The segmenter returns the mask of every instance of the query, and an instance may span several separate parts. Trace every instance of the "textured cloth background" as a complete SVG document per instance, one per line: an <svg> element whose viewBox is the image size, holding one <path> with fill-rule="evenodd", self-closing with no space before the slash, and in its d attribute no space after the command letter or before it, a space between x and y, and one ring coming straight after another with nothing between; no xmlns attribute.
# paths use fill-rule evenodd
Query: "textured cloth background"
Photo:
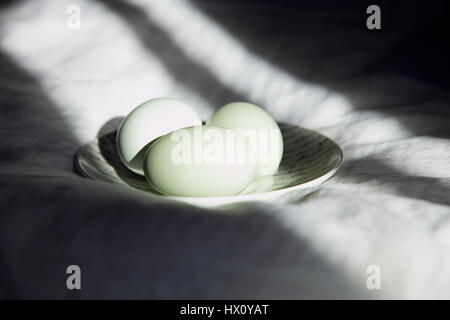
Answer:
<svg viewBox="0 0 450 320"><path fill-rule="evenodd" d="M364 6L358 19L339 9L322 14L313 8L294 10L261 2L223 4L216 1L39 1L13 2L0 10L0 296L8 298L421 298L450 298L450 117L448 92L391 73L379 63L403 38L416 32L411 25L396 25L384 6L384 28L380 33L366 30ZM187 101L204 119L224 103L242 99L264 106L277 119L319 131L337 141L344 150L345 161L337 176L309 194L294 194L275 203L247 203L215 211L170 202L130 189L81 178L72 168L74 154L82 144L112 129L114 123L145 99L167 95ZM82 291L69 291L66 287L66 266L77 263L82 269ZM367 266L376 264L381 268L382 290L367 290ZM73 3L81 8L81 30L67 28L67 7ZM420 13L423 24L440 8L405 8L412 19Z"/></svg>

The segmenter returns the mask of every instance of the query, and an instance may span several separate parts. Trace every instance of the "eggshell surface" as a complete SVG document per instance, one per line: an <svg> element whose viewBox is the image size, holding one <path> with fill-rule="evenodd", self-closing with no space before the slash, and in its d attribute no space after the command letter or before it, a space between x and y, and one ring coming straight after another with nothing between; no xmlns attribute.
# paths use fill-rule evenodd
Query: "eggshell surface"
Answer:
<svg viewBox="0 0 450 320"><path fill-rule="evenodd" d="M143 103L134 109L122 122L117 132L116 141L119 156L122 162L127 168L140 175L144 175L143 164L147 150L151 144L156 139L172 131L187 127L202 124L201 120L191 107L180 101L172 98L156 98Z"/></svg>
<svg viewBox="0 0 450 320"><path fill-rule="evenodd" d="M214 126L196 126L188 128L181 129L159 138L150 148L145 159L144 170L148 182L161 193L174 196L191 197L201 197L230 196L239 194L248 186L255 176L257 164L251 163L249 155L251 151L246 140L232 130Z"/></svg>
<svg viewBox="0 0 450 320"><path fill-rule="evenodd" d="M225 105L218 109L207 122L207 124L229 128L238 129L248 140L258 159L258 174L261 176L274 174L277 171L283 155L283 140L281 132L276 122L268 112L254 104L243 102L234 102Z"/></svg>

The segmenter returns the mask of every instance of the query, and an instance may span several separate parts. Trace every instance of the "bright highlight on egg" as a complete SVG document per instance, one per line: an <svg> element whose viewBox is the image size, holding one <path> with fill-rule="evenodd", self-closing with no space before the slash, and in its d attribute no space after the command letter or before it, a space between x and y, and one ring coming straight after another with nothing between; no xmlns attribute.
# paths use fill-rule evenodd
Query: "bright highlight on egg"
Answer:
<svg viewBox="0 0 450 320"><path fill-rule="evenodd" d="M197 125L201 125L201 120L190 106L178 100L170 98L156 98L143 103L134 109L122 122L117 133L117 148L120 159L125 166L132 171L140 175L144 175L143 168L143 164L146 153L151 143L161 136L181 128Z"/></svg>
<svg viewBox="0 0 450 320"><path fill-rule="evenodd" d="M204 126L192 108L180 101L169 98L151 99L136 108L123 120L116 137L118 154L123 164L132 171L145 177L152 188L165 195L187 197L213 197L238 195L262 176L270 176L277 172L283 153L283 141L279 127L269 113L254 104L243 102L235 102L224 105L215 112Z"/></svg>

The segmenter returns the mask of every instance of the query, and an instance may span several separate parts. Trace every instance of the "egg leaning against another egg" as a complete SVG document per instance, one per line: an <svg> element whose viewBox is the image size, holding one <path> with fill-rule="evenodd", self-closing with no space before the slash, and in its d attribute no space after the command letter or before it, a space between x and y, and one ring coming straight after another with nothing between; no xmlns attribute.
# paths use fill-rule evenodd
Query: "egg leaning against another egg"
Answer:
<svg viewBox="0 0 450 320"><path fill-rule="evenodd" d="M280 163L283 155L283 138L279 127L276 122L268 112L254 104L243 102L233 102L223 106L216 111L207 122L207 125L212 125L235 129L241 134L246 137L249 142L251 147L256 155L258 164L258 172L259 176L271 175L277 172Z"/></svg>
<svg viewBox="0 0 450 320"><path fill-rule="evenodd" d="M146 153L149 147L157 138L175 130L201 124L201 120L191 107L180 101L172 98L157 98L144 102L133 110L128 115L122 122L118 130L116 138L116 143L119 156L123 164L132 171L140 175L144 175L143 164Z"/></svg>
<svg viewBox="0 0 450 320"><path fill-rule="evenodd" d="M144 164L145 176L150 185L162 193L167 195L189 197L213 197L237 195L246 189L255 177L257 165L251 162L251 150L245 138L237 134L233 130L215 126L196 126L178 130L159 138L149 149Z"/></svg>

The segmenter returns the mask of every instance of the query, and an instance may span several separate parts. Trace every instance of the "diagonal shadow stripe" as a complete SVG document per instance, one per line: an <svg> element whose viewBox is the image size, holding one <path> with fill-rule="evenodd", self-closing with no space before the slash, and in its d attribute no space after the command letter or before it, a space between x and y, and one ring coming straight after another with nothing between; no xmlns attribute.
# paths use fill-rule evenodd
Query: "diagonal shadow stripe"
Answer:
<svg viewBox="0 0 450 320"><path fill-rule="evenodd" d="M58 107L48 96L37 80L19 66L6 54L0 51L0 101L1 109L0 120L2 124L0 128L0 136L9 138L0 140L0 173L11 174L14 166L20 165L22 167L37 168L52 170L59 169L66 170L72 168L72 163L66 159L71 158L80 144L70 130L70 124L60 112Z"/></svg>
<svg viewBox="0 0 450 320"><path fill-rule="evenodd" d="M365 26L365 10L370 2L353 0L346 4L325 0L310 3L289 1L272 2L250 1L244 3L197 0L191 0L192 4L205 15L226 30L237 41L255 55L264 58L273 65L300 79L328 88L334 92L343 94L357 111L378 111L389 114L411 132L417 135L425 135L441 138L450 138L449 122L448 93L428 90L424 87L405 90L405 81L400 77L390 77L388 84L377 78L380 68L380 60L390 59L392 54L399 51L398 45L405 37L390 41L389 34L382 32L368 32ZM433 8L423 2L417 1L402 5L382 0L384 24L393 34L410 30L409 47L408 55L414 55L416 51L423 51L428 60L439 59L443 66L448 65L448 60L440 51L421 46L419 41L413 43L416 31L425 28L428 32L443 31L439 27L443 20L448 26L449 5L441 0ZM418 118L424 113L435 117L421 119L420 124L404 117L409 114ZM445 4L447 13L437 9ZM434 41L434 46L444 42L442 35L440 41ZM445 66L440 73L448 77ZM416 70L416 65L410 65L410 70ZM379 52L375 57L371 52ZM430 19L429 25L423 24ZM412 19L418 15L421 19Z"/></svg>
<svg viewBox="0 0 450 320"><path fill-rule="evenodd" d="M440 178L406 175L392 167L383 160L372 157L367 157L359 159L346 161L339 171L339 176L346 180L348 179L354 183L365 183L370 184L374 183L378 186L382 186L384 190L389 190L394 189L394 192L402 196L414 199L420 199L429 202L445 205L450 205L450 187L442 182L447 180L450 184L450 178Z"/></svg>
<svg viewBox="0 0 450 320"><path fill-rule="evenodd" d="M213 109L218 108L226 103L233 101L246 101L246 98L233 90L221 82L209 71L203 66L190 59L174 42L169 35L146 15L144 10L132 4L119 0L111 1L107 0L100 1L118 16L122 18L135 34L147 50L156 55L175 79L184 86L195 92L208 101Z"/></svg>

